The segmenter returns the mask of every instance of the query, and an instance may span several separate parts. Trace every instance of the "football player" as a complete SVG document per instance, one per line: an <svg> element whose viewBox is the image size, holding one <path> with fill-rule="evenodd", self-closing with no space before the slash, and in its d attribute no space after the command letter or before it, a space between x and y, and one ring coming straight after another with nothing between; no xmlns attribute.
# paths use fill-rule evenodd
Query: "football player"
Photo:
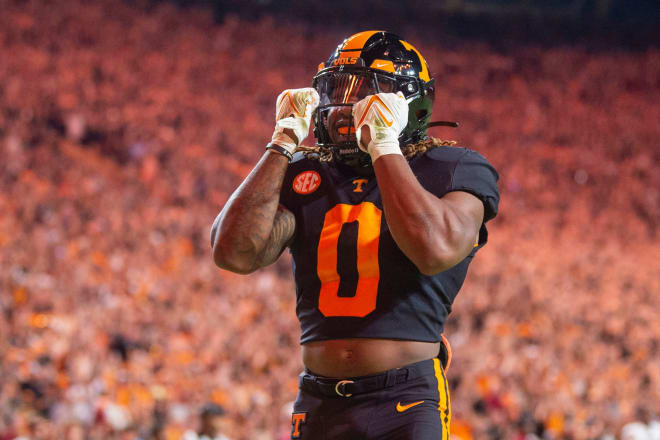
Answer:
<svg viewBox="0 0 660 440"><path fill-rule="evenodd" d="M496 216L499 198L496 171L483 156L471 150L451 146L427 136L434 96L434 83L425 60L416 48L395 34L381 31L365 31L345 39L322 65L313 80L313 87L282 91L276 102L276 128L262 158L228 201L215 220L211 233L214 261L221 268L239 273L249 273L274 262L287 246L292 254L304 366L292 417L291 439L449 439L450 403L445 371L448 347L442 340L443 326L466 275L470 261L487 240L486 222ZM314 120L315 147L299 147Z"/></svg>

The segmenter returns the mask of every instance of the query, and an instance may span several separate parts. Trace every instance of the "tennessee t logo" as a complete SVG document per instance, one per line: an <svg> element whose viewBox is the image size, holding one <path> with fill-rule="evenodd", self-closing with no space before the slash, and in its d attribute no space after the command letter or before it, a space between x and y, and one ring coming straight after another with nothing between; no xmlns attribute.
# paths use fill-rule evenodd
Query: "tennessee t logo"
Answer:
<svg viewBox="0 0 660 440"><path fill-rule="evenodd" d="M292 416L292 427L293 425L291 436L293 438L300 438L301 434L300 430L301 426L300 425L305 423L306 419L306 413L293 413Z"/></svg>
<svg viewBox="0 0 660 440"><path fill-rule="evenodd" d="M368 182L368 179L356 179L351 182L355 185L356 185L354 189L353 188L353 192L363 192L362 187L362 186Z"/></svg>

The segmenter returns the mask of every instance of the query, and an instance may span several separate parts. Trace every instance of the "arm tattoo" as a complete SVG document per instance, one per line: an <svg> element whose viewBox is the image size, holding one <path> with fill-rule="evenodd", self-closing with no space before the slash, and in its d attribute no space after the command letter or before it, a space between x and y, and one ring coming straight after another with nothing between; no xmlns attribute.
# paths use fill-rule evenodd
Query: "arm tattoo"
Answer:
<svg viewBox="0 0 660 440"><path fill-rule="evenodd" d="M295 230L295 216L289 211L281 205L279 205L277 211L272 231L268 239L266 246L259 259L259 268L274 263L287 246L293 241Z"/></svg>
<svg viewBox="0 0 660 440"><path fill-rule="evenodd" d="M279 205L279 193L288 164L284 158L278 155L266 154L230 198L214 223L212 234L215 256L219 256L226 265L253 270L261 266L261 262L277 258L292 235L295 228L295 222L291 213Z"/></svg>

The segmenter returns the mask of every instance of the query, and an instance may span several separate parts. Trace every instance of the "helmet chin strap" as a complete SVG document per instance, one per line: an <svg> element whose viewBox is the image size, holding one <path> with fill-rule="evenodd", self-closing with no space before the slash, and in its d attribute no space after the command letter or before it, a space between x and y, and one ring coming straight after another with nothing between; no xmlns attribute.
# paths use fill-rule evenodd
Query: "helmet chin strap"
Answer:
<svg viewBox="0 0 660 440"><path fill-rule="evenodd" d="M447 121L433 121L435 122L430 122L427 126L427 127L444 126L456 128L459 126L459 122Z"/></svg>

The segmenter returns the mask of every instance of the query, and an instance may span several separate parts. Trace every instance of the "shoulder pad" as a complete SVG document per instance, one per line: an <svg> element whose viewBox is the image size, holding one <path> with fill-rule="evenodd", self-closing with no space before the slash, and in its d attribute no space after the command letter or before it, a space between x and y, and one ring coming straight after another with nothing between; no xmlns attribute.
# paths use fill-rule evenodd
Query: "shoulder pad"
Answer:
<svg viewBox="0 0 660 440"><path fill-rule="evenodd" d="M467 148L458 146L444 146L442 147L437 147L429 149L423 154L425 156L435 160L458 160L462 156L471 150Z"/></svg>

